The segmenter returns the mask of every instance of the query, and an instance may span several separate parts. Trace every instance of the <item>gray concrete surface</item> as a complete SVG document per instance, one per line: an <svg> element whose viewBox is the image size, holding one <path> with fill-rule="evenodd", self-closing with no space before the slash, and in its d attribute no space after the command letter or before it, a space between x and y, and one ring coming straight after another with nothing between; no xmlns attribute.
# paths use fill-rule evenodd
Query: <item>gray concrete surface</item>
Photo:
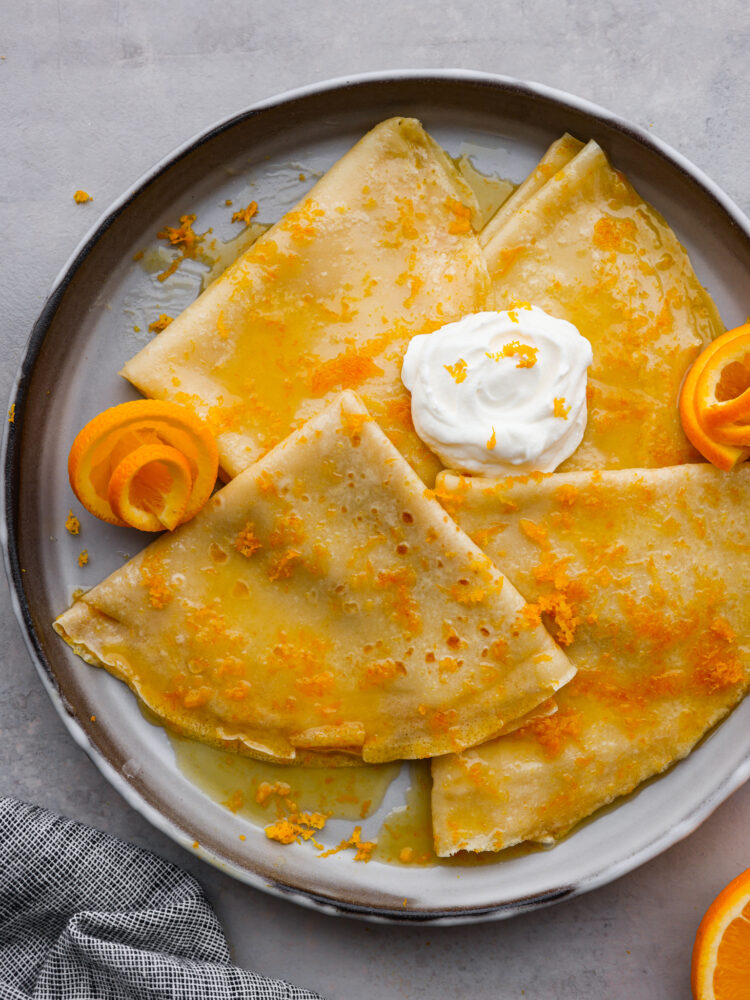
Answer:
<svg viewBox="0 0 750 1000"><path fill-rule="evenodd" d="M101 211L154 162L197 131L257 100L294 86L357 71L410 67L459 67L498 72L547 83L600 103L658 134L708 172L746 211L750 208L750 104L747 100L750 18L745 0L621 0L617 4L553 0L528 0L524 3L416 0L373 4L255 0L173 0L168 4L145 0L0 0L0 265L0 398L7 399L28 332L55 275ZM689 838L631 875L575 901L508 922L451 929L389 928L324 917L243 887L184 853L127 806L70 739L48 701L24 647L4 581L0 585L0 790L66 813L154 850L191 870L202 881L227 930L238 963L318 989L331 1000L442 997L666 1000L689 995L689 956L699 916L722 885L750 863L750 786L742 789ZM70 195L81 186L96 196L88 206L75 206Z"/></svg>

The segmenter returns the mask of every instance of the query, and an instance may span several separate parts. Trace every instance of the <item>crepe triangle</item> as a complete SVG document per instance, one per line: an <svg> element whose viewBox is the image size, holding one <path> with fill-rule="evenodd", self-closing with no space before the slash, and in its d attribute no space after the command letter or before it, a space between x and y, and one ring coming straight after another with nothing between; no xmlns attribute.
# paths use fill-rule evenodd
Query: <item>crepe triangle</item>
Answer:
<svg viewBox="0 0 750 1000"><path fill-rule="evenodd" d="M439 506L352 392L347 392L214 496L195 519L155 543L83 596L54 625L77 653L127 682L156 717L181 734L226 748L288 762L305 762L324 751L370 762L430 756L480 743L540 704L574 673L569 661L542 626L514 628L524 600Z"/></svg>
<svg viewBox="0 0 750 1000"><path fill-rule="evenodd" d="M654 470L625 470L472 481L443 473L437 487L445 505L529 601L524 613L529 619L546 621L579 672L556 696L558 713L484 745L433 761L433 827L440 856L463 850L497 850L525 840L546 842L558 838L586 816L686 755L700 738L740 700L750 685L750 596L738 584L736 567L750 552L750 468L743 464L730 474L697 464Z"/></svg>
<svg viewBox="0 0 750 1000"><path fill-rule="evenodd" d="M409 396L400 379L401 362L410 338L489 306L491 293L485 261L472 227L477 200L448 157L414 119L395 118L379 124L331 168L300 204L271 228L162 333L123 366L122 374L147 396L185 403L206 419L217 435L222 467L231 477L256 459L345 388L357 389L386 433L428 484L441 465L416 435L411 421Z"/></svg>
<svg viewBox="0 0 750 1000"><path fill-rule="evenodd" d="M589 370L589 418L583 441L575 453L560 467L562 471L578 469L656 467L678 464L700 458L682 433L676 402L683 375L698 352L724 329L712 301L696 277L687 254L664 219L638 195L622 174L611 167L599 146L592 140L545 181L544 177L576 148L568 136L548 152L541 174L535 173L517 193L517 200L503 207L481 237L499 309L524 300L574 324L593 346L594 364Z"/></svg>
<svg viewBox="0 0 750 1000"><path fill-rule="evenodd" d="M503 203L498 210L482 229L479 235L479 242L482 247L487 246L495 236L519 209L579 152L583 149L584 144L570 134L566 133L550 146L534 169Z"/></svg>

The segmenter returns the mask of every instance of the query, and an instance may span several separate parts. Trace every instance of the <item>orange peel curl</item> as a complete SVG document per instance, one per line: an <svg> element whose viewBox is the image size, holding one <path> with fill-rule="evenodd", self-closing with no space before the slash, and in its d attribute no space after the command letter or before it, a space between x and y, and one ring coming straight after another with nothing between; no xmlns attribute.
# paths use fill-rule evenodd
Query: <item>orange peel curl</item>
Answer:
<svg viewBox="0 0 750 1000"><path fill-rule="evenodd" d="M218 468L218 450L211 431L190 409L175 403L155 400L136 400L109 408L90 421L77 435L68 457L68 472L72 489L83 506L98 518L112 524L156 531L174 527L192 518L208 500L215 484Z"/></svg>
<svg viewBox="0 0 750 1000"><path fill-rule="evenodd" d="M696 359L686 375L681 390L679 404L680 417L685 434L697 450L710 462L726 472L750 455L750 422L742 427L740 421L743 414L750 421L750 323L727 332L711 343ZM742 389L742 379L736 369L728 366L739 365L746 356L748 360L747 378Z"/></svg>

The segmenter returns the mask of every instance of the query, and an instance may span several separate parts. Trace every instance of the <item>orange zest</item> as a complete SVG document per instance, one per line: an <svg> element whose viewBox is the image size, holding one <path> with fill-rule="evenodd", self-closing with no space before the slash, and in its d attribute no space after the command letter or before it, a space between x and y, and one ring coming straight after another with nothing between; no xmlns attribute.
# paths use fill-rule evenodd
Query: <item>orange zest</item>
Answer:
<svg viewBox="0 0 750 1000"><path fill-rule="evenodd" d="M215 484L218 468L218 452L215 440L207 427L192 411L175 403L152 400L138 400L113 407L98 415L79 432L69 453L68 470L71 485L78 499L89 512L109 523L149 531L170 530L193 517L207 501Z"/></svg>
<svg viewBox="0 0 750 1000"><path fill-rule="evenodd" d="M749 995L750 973L750 868L728 884L709 907L697 931L692 958L691 981L693 996L696 1000L740 1000Z"/></svg>
<svg viewBox="0 0 750 1000"><path fill-rule="evenodd" d="M680 393L679 412L685 434L697 450L710 462L726 472L750 455L750 324L746 324L722 335L709 345L696 359L686 376Z"/></svg>

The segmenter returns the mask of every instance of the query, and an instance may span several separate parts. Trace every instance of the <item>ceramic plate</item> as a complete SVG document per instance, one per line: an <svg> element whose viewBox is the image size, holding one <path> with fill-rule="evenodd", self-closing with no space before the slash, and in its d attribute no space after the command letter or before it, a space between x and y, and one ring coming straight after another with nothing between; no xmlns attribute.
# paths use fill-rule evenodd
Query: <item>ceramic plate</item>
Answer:
<svg viewBox="0 0 750 1000"><path fill-rule="evenodd" d="M76 431L100 410L136 395L116 372L148 339L147 325L160 311L174 314L196 296L202 268L187 264L163 287L132 256L155 243L156 231L188 212L197 214L197 231L210 227L223 240L236 233L225 199L240 207L256 199L262 221L273 221L294 204L319 175L376 122L393 115L416 116L452 155L468 148L478 168L520 182L550 142L567 130L583 139L595 138L641 193L664 214L688 249L699 276L712 293L728 326L739 324L750 312L750 223L714 184L682 158L649 135L580 100L541 87L492 76L460 72L373 74L315 86L265 102L209 130L161 162L116 203L82 244L60 276L34 328L18 378L15 423L6 427L4 542L17 613L43 681L73 736L130 804L179 843L249 884L323 909L375 919L451 922L503 917L570 897L620 876L685 836L750 775L750 698L686 759L621 803L597 815L553 849L523 854L485 866L416 868L354 862L349 851L321 861L309 845L280 846L266 839L263 830L208 798L182 776L165 733L145 720L126 686L77 659L52 631L51 620L69 605L74 589L93 585L143 546L143 536L85 519L85 537L72 538L63 528L67 512L75 504L66 477L66 456ZM385 808L403 797L405 775L389 791ZM331 824L329 840L335 843L352 824ZM383 811L364 824L364 836L377 831ZM79 569L76 558L85 543L90 564Z"/></svg>

